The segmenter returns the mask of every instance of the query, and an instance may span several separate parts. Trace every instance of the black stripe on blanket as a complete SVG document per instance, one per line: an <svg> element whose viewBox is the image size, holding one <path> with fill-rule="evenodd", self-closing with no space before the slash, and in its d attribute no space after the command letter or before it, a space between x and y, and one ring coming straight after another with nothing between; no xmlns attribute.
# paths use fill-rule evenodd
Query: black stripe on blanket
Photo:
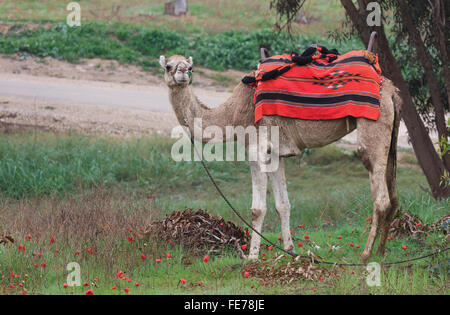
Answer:
<svg viewBox="0 0 450 315"><path fill-rule="evenodd" d="M379 106L380 104L379 100L376 98L364 95L352 94L348 94L339 96L329 97L309 97L292 95L288 94L278 93L265 93L263 92L258 95L255 103L257 104L262 101L269 100L280 100L289 102L293 103L304 104L314 104L312 105L333 104L342 103L348 101L352 101L371 104Z"/></svg>

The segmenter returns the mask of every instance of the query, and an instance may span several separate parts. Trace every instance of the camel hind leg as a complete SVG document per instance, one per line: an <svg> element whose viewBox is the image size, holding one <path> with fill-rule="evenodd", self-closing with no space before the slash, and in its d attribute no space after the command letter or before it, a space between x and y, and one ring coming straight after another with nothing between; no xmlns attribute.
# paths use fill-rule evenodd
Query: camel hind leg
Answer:
<svg viewBox="0 0 450 315"><path fill-rule="evenodd" d="M386 219L392 211L390 188L386 180L388 173L388 162L394 117L393 111L387 110L382 110L380 118L376 121L360 118L357 121L358 137L359 146L358 151L364 165L369 172L370 183L373 202L372 224L369 233L368 239L364 250L361 256L362 261L367 262L370 257L379 229L383 226Z"/></svg>
<svg viewBox="0 0 450 315"><path fill-rule="evenodd" d="M388 188L391 205L390 211L388 212L382 225L379 245L376 254L379 255L384 255L385 251L386 242L389 232L391 223L394 216L398 209L399 204L396 193L396 177L397 155L397 144L401 113L401 100L398 90L394 90L392 97L392 104L394 108L394 121L387 167L386 181Z"/></svg>

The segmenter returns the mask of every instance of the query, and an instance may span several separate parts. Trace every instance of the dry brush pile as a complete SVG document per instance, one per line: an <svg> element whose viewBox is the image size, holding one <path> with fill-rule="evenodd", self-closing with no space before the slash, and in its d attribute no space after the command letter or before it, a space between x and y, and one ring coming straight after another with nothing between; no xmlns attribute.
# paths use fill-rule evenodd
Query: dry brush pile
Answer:
<svg viewBox="0 0 450 315"><path fill-rule="evenodd" d="M205 211L200 209L196 211L187 208L186 210L173 212L161 221L154 222L146 228L140 237L154 239L172 244L177 244L198 254L206 252L220 253L227 247L235 248L243 257L242 245L249 243L249 234L247 230L240 227L229 221L225 221L222 217L214 216Z"/></svg>

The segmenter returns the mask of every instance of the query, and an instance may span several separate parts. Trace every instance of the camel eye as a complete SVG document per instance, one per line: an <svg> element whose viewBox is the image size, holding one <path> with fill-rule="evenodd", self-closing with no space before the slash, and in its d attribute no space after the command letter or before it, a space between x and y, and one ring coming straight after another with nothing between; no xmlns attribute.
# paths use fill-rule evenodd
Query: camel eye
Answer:
<svg viewBox="0 0 450 315"><path fill-rule="evenodd" d="M188 68L188 71L192 71L193 70L192 66Z"/></svg>
<svg viewBox="0 0 450 315"><path fill-rule="evenodd" d="M167 71L171 71L172 67L173 66L167 65L166 68Z"/></svg>

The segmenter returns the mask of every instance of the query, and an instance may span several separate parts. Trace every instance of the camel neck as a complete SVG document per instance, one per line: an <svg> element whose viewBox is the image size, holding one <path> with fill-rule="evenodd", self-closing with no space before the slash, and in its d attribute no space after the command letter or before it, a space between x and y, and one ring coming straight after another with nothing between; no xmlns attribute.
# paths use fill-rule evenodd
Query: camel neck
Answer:
<svg viewBox="0 0 450 315"><path fill-rule="evenodd" d="M180 124L184 126L192 126L194 118L202 118L204 110L198 100L195 96L190 86L185 87L175 87L169 89L169 96L173 109Z"/></svg>
<svg viewBox="0 0 450 315"><path fill-rule="evenodd" d="M233 92L233 94L218 107L210 108L200 102L194 94L191 87L175 87L169 88L169 96L172 106L180 125L188 127L192 135L194 128L194 118L201 118L201 129L203 130L210 126L220 128L225 138L227 126L241 126L245 127L253 125L254 118L252 101L254 91L243 84L239 84Z"/></svg>

